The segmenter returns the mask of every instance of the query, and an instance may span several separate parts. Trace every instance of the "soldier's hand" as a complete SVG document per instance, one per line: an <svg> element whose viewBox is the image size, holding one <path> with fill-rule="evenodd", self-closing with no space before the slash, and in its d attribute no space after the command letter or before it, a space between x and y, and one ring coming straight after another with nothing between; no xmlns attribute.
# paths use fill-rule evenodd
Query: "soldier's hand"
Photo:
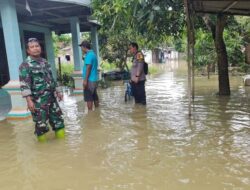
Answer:
<svg viewBox="0 0 250 190"><path fill-rule="evenodd" d="M34 102L30 99L27 99L27 105L29 110L33 113L35 112L35 106Z"/></svg>
<svg viewBox="0 0 250 190"><path fill-rule="evenodd" d="M62 101L63 99L63 94L59 92L57 92L56 95L58 99L58 101Z"/></svg>

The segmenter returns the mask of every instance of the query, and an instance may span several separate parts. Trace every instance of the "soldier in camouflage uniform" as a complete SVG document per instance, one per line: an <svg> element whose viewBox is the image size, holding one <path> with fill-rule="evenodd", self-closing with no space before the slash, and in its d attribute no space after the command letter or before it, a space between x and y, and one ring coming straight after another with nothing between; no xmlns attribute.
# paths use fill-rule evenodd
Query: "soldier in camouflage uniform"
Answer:
<svg viewBox="0 0 250 190"><path fill-rule="evenodd" d="M23 97L26 98L28 108L32 114L33 120L35 123L35 133L37 136L39 141L45 141L46 139L44 134L49 131L48 124L48 120L57 137L64 137L64 121L62 117L62 112L57 101L57 97L61 101L63 97L59 88L56 82L53 78L50 64L44 59L40 57L41 53L41 46L36 38L30 38L27 43L26 50L29 56L27 58L19 67L19 75L21 92Z"/></svg>
<svg viewBox="0 0 250 190"><path fill-rule="evenodd" d="M139 104L146 105L146 98L145 85L146 77L144 71L144 57L142 53L143 52L138 51L138 44L134 42L132 42L131 44L130 42L129 49L130 51L133 55L132 65L131 72L131 85L132 91L135 101L135 103Z"/></svg>

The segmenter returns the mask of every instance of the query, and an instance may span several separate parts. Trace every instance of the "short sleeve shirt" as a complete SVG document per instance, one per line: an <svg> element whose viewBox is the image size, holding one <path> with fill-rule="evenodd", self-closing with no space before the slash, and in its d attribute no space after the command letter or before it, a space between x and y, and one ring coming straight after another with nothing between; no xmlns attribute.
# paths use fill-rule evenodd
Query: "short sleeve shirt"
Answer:
<svg viewBox="0 0 250 190"><path fill-rule="evenodd" d="M90 74L88 80L89 81L94 82L98 81L98 63L97 58L93 50L89 50L86 54L84 62L83 73L83 79L87 79L86 78L87 65L91 65L91 69Z"/></svg>
<svg viewBox="0 0 250 190"><path fill-rule="evenodd" d="M144 56L141 52L137 52L134 56L132 61L131 74L131 79L135 77L136 77L136 76L138 69L140 74L141 72L139 79L139 81L143 81L147 79L146 78L145 75L143 71L144 63Z"/></svg>

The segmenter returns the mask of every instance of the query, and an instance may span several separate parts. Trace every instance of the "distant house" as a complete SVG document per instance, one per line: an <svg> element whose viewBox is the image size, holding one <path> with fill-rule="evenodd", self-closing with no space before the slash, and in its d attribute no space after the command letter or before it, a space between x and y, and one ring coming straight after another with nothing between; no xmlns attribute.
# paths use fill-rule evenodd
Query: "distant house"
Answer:
<svg viewBox="0 0 250 190"><path fill-rule="evenodd" d="M0 0L0 83L0 87L8 91L11 96L12 105L12 109L8 116L8 117L13 118L25 117L31 114L26 111L26 106L21 97L19 83L18 68L21 63L26 57L25 44L28 38L33 37L38 38L41 43L43 49L44 55L52 66L54 76L56 77L55 62L55 57L53 52L52 31L58 34L71 33L72 35L72 44L75 73L75 85L77 90L81 91L82 85L78 86L82 63L80 47L78 45L80 42L80 32L91 32L91 39L93 47L99 57L98 45L97 28L99 26L96 22L89 20L91 13L91 0Z"/></svg>

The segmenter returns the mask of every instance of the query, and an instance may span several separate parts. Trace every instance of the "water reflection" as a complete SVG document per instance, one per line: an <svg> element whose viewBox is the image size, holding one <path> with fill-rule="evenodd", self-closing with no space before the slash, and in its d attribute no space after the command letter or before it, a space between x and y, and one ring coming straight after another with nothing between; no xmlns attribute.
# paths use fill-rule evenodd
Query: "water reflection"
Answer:
<svg viewBox="0 0 250 190"><path fill-rule="evenodd" d="M55 140L53 131L49 133L49 142L44 144L37 143L33 133L33 124L31 120L20 122L0 121L0 182L1 190L53 189L74 190L84 189L97 190L114 190L121 189L136 190L140 189L159 190L169 189L173 190L186 189L198 190L202 189L249 189L250 183L250 148L249 134L250 118L249 104L250 96L250 88L242 86L241 78L234 77L230 79L231 83L232 93L231 97L220 97L215 95L218 87L217 77L213 76L208 80L203 77L196 78L196 97L194 101L192 118L188 118L187 80L185 63L168 62L170 63L159 65L165 72L149 79L146 84L147 98L147 107L134 105L132 101L124 103L124 92L125 88L122 82L118 82L110 88L99 91L100 99L100 107L93 112L87 113L81 96L77 97L65 95L65 101L61 103L65 117L66 131L66 140Z"/></svg>
<svg viewBox="0 0 250 190"><path fill-rule="evenodd" d="M77 105L77 100L73 97L69 96L69 94L68 93L64 93L64 101L60 103L60 105L63 109L63 113L66 119L65 120L65 126L67 126L65 129L67 136L67 145L68 145L70 150L75 154L77 154L79 150L80 146L79 146L82 142L82 127L80 124L80 118L83 113L83 112L79 110L79 107L82 107Z"/></svg>

